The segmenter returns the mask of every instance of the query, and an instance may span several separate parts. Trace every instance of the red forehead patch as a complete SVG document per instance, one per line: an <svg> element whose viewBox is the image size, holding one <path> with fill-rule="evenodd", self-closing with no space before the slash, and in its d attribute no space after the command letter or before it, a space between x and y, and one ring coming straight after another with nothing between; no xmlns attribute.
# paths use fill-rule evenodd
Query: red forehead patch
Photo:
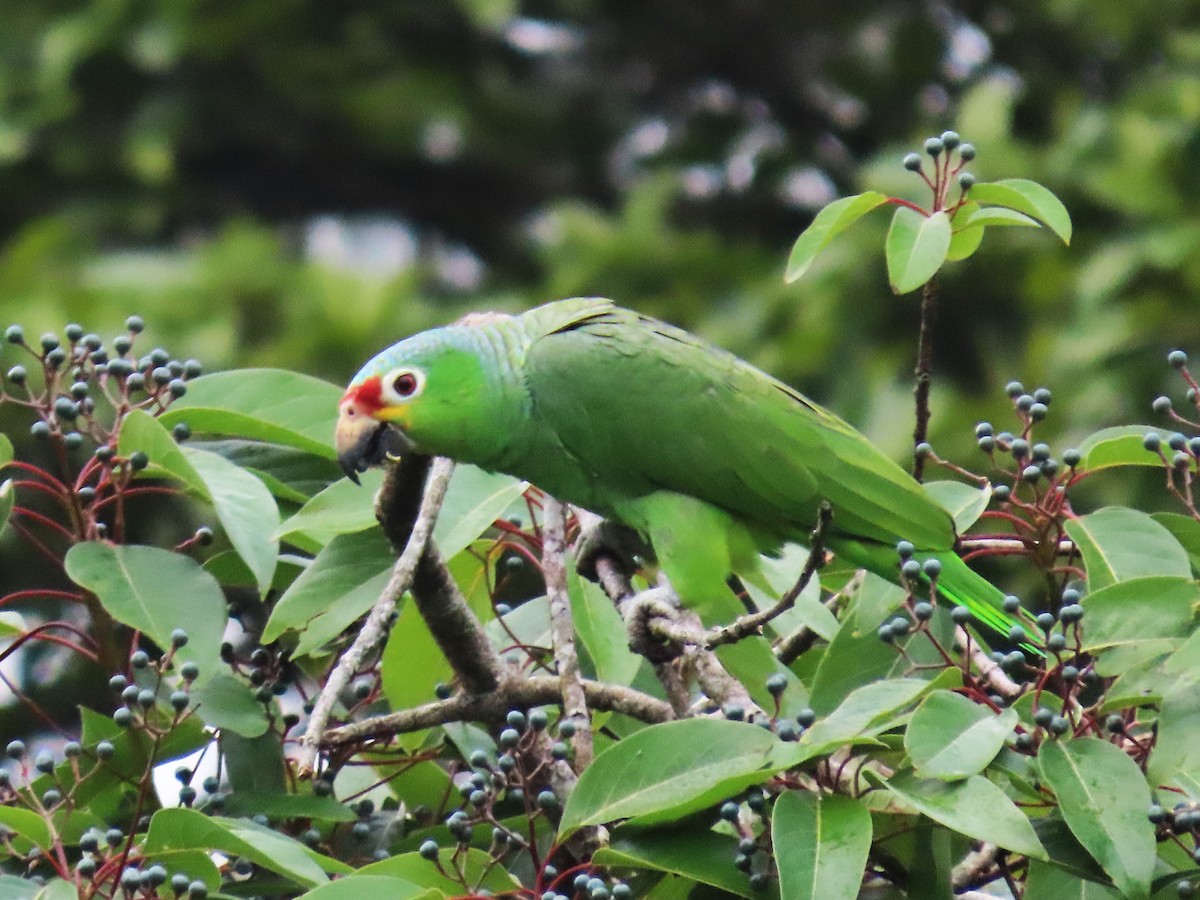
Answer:
<svg viewBox="0 0 1200 900"><path fill-rule="evenodd" d="M359 385L348 390L342 402L353 401L365 412L369 414L381 408L384 404L382 400L382 384L380 376L372 376Z"/></svg>

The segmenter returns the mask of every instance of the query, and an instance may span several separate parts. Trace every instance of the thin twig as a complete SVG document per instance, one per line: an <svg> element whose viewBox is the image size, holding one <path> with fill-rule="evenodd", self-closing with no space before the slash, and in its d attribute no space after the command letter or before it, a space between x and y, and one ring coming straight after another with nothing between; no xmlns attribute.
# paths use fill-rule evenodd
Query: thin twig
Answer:
<svg viewBox="0 0 1200 900"><path fill-rule="evenodd" d="M831 506L826 502L822 502L818 510L818 520L810 535L810 551L803 569L794 585L786 592L773 607L750 615L740 617L728 625L712 629L706 636L705 646L710 649L737 642L748 636L760 634L764 626L791 608L816 573L825 563L824 537L833 515Z"/></svg>
<svg viewBox="0 0 1200 900"><path fill-rule="evenodd" d="M926 442L930 417L929 401L933 369L933 331L936 320L938 283L936 274L923 285L918 338L917 363L915 368L916 384L914 389L915 407L915 425L913 435L913 447ZM926 459L921 455L914 454L913 477L918 481L923 480Z"/></svg>
<svg viewBox="0 0 1200 900"><path fill-rule="evenodd" d="M994 872L998 856L1004 852L994 844L984 843L976 849L967 854L953 869L951 875L951 884L956 890L975 886L985 882L986 877L989 873Z"/></svg>
<svg viewBox="0 0 1200 900"><path fill-rule="evenodd" d="M557 676L533 676L506 680L497 690L482 694L462 693L447 699L371 718L325 731L321 738L322 748L330 748L369 739L385 738L459 721L501 721L511 709L543 705L555 705L562 702L562 682ZM589 707L596 710L618 712L650 724L672 720L676 716L668 703L633 689L613 684L584 680L580 682Z"/></svg>
<svg viewBox="0 0 1200 900"><path fill-rule="evenodd" d="M417 519L404 550L396 562L389 580L352 645L337 663L318 697L301 743L299 759L299 772L308 774L314 770L322 736L339 696L362 666L368 656L386 637L392 615L399 600L411 585L419 563L426 549L453 470L453 462L439 458L432 466Z"/></svg>
<svg viewBox="0 0 1200 900"><path fill-rule="evenodd" d="M591 762L594 752L590 718L580 678L578 657L576 652L574 627L566 580L566 526L564 504L546 495L543 506L543 547L542 566L548 597L551 635L557 671L562 688L563 719L573 722L575 729L572 740L576 773L581 773Z"/></svg>
<svg viewBox="0 0 1200 900"><path fill-rule="evenodd" d="M802 625L794 631L777 642L773 649L776 657L783 665L788 666L814 645L819 635L807 625ZM865 570L858 570L843 588L823 601L823 605L832 613L836 614L848 596L852 595L859 589L865 576Z"/></svg>

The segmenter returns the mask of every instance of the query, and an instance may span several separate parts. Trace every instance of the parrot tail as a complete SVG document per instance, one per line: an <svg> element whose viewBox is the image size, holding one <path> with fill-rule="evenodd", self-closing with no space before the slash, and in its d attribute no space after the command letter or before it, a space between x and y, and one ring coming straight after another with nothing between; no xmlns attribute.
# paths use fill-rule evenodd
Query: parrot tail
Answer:
<svg viewBox="0 0 1200 900"><path fill-rule="evenodd" d="M1040 657L1045 657L1045 650L1033 642L1042 640L1041 632L1030 614L1023 609L1015 616L1005 612L1003 606L1006 594L971 568L955 553L947 551L929 555L941 563L942 568L937 580L938 595L953 605L965 607L970 610L976 622L1005 641L1010 641L1010 631L1015 626L1020 626L1030 639L1017 642L1021 649Z"/></svg>
<svg viewBox="0 0 1200 900"><path fill-rule="evenodd" d="M914 557L923 563L929 559L935 559L942 565L937 580L938 595L947 605L964 607L970 610L975 624L989 644L995 639L1012 644L1011 631L1014 626L1021 626L1028 638L1016 642L1021 649L1038 657L1045 657L1045 651L1039 644L1043 636L1032 615L1023 610L1014 615L1003 611L1005 593L972 569L954 551L923 552L918 550ZM833 546L834 551L852 564L867 569L895 584L899 578L899 560L893 548L864 542L839 540ZM928 585L929 579L923 574L920 579Z"/></svg>

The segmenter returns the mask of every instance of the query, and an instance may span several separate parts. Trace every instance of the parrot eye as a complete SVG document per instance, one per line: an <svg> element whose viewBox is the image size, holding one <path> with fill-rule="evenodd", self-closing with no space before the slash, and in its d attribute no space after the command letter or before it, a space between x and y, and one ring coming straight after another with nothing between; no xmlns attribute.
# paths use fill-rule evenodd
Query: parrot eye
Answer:
<svg viewBox="0 0 1200 900"><path fill-rule="evenodd" d="M391 392L397 399L408 400L420 392L424 385L424 378L422 373L416 370L403 369L392 373L387 382Z"/></svg>

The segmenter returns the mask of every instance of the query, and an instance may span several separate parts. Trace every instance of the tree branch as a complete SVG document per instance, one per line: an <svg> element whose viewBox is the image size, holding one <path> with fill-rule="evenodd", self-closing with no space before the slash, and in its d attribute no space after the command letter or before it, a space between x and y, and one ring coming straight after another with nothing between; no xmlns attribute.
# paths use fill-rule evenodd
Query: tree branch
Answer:
<svg viewBox="0 0 1200 900"><path fill-rule="evenodd" d="M510 679L502 683L497 690L479 694L461 693L447 699L379 716L328 730L321 737L321 747L325 749L369 739L384 738L458 721L501 721L512 708L562 704L562 680L556 676L532 676ZM589 707L597 710L618 712L651 724L676 718L669 704L631 688L583 679L580 684Z"/></svg>
<svg viewBox="0 0 1200 900"><path fill-rule="evenodd" d="M433 467L416 520L403 551L393 567L392 575L352 645L343 655L330 674L318 697L301 743L299 770L307 774L314 770L321 738L338 697L367 658L386 637L392 615L399 599L413 583L413 578L430 538L454 465L447 460L439 460Z"/></svg>
<svg viewBox="0 0 1200 900"><path fill-rule="evenodd" d="M443 654L450 664L461 687L469 693L481 693L496 689L505 676L505 667L487 637L481 624L447 570L435 545L430 541L426 545L412 580L411 593L418 610ZM397 550L406 546L415 524L420 503L420 488L431 465L436 466L429 457L410 455L389 469L376 502L376 513L385 534Z"/></svg>
<svg viewBox="0 0 1200 900"><path fill-rule="evenodd" d="M926 441L930 416L929 400L932 381L933 363L933 331L936 320L938 283L936 274L923 286L920 310L920 324L918 338L917 363L915 368L916 384L914 389L915 407L915 424L913 438L913 448ZM913 477L922 482L925 468L925 457L914 454Z"/></svg>
<svg viewBox="0 0 1200 900"><path fill-rule="evenodd" d="M572 722L575 726L572 742L574 753L575 772L581 772L590 764L593 757L593 739L585 695L580 682L579 664L575 644L575 633L566 579L566 525L564 504L547 495L543 504L543 548L542 565L549 605L551 636L557 671L562 687L563 718Z"/></svg>

